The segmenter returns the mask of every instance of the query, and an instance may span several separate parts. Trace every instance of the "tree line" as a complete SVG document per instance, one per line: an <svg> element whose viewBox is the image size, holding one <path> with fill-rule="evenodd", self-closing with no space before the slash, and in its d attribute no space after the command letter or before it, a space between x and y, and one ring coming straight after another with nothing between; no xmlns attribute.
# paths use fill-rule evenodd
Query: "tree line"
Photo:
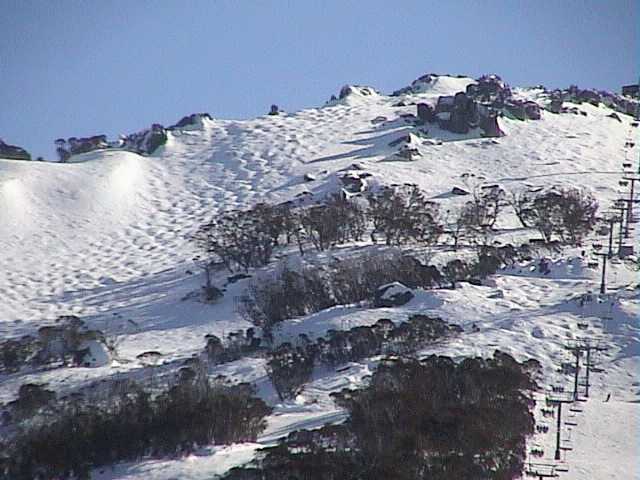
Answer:
<svg viewBox="0 0 640 480"><path fill-rule="evenodd" d="M229 480L266 480L286 478L293 480L360 480L368 478L385 478L397 480L476 478L500 480L520 478L526 454L526 437L534 432L534 420L531 410L534 404L529 392L538 388L536 380L541 368L537 361L531 360L520 363L507 354L497 351L492 358L467 358L457 363L448 357L434 355L422 360L401 357L381 362L367 387L357 390L346 390L333 395L337 403L346 410L348 417L344 424L327 426L313 431L304 430L293 432L277 446L265 449L249 468L233 468L225 478Z"/></svg>
<svg viewBox="0 0 640 480"><path fill-rule="evenodd" d="M438 203L428 199L426 193L415 185L407 185L385 187L360 197L347 199L337 193L316 204L305 205L288 202L278 205L261 203L248 210L226 211L200 227L194 237L199 250L198 263L206 270L207 288L211 288L211 274L215 265L222 265L231 272L243 271L267 265L279 247L295 244L302 255L310 248L321 252L350 242L362 242L367 235L373 244L381 241L390 246L404 245L411 242L428 247L438 244L444 234L448 237L455 251L463 240L483 248L491 243L497 220L506 207L512 207L523 227L537 230L548 243L556 236L565 243L579 244L587 233L595 227L598 204L592 195L581 189L554 187L537 192L527 191L511 194L496 185L474 187L468 201L459 209L443 213Z"/></svg>
<svg viewBox="0 0 640 480"><path fill-rule="evenodd" d="M211 382L203 369L183 367L170 385L159 390L128 380L114 382L106 393L98 399L77 395L57 399L54 393L38 385L23 386L17 400L10 405L10 413L16 420L13 434L0 442L0 480L31 480L35 478L78 479L89 479L92 468L125 460L135 460L145 456L184 455L203 445L255 441L258 434L266 427L265 417L272 411L263 401L255 396L255 387L248 384L231 384L221 379Z"/></svg>
<svg viewBox="0 0 640 480"><path fill-rule="evenodd" d="M430 343L461 331L461 327L447 324L440 318L417 314L411 316L404 322L397 325L389 319L381 319L371 326L359 326L346 330L329 330L326 337L319 337L314 343L304 334L299 336L297 345L292 345L289 341L268 352L267 372L281 400L294 399L311 378L315 366L322 365L334 367L349 362L354 362L370 357L383 354L408 354Z"/></svg>

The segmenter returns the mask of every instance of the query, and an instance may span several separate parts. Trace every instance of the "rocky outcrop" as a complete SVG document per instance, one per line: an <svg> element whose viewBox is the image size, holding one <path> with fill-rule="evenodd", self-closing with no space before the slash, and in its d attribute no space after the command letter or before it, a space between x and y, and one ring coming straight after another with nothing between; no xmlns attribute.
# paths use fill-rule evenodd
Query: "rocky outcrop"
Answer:
<svg viewBox="0 0 640 480"><path fill-rule="evenodd" d="M367 183L366 179L372 175L370 173L361 171L348 171L338 178L342 184L344 191L350 194L355 194L363 192L367 189Z"/></svg>
<svg viewBox="0 0 640 480"><path fill-rule="evenodd" d="M496 106L502 105L504 101L511 97L512 93L510 88L498 75L493 74L489 75L484 75L476 79L476 83L468 85L465 93L471 98L479 102L490 103Z"/></svg>
<svg viewBox="0 0 640 480"><path fill-rule="evenodd" d="M107 141L106 135L96 135L89 137L83 137L79 138L75 137L71 137L66 140L62 138L56 140L55 143L57 152L61 161L63 162L73 155L85 153L97 150L109 148L111 146Z"/></svg>
<svg viewBox="0 0 640 480"><path fill-rule="evenodd" d="M559 98L555 97L557 98L552 98L547 107L547 111L548 110L553 113L558 114L562 112L563 105L563 101L562 98Z"/></svg>
<svg viewBox="0 0 640 480"><path fill-rule="evenodd" d="M433 114L440 128L448 130L455 133L466 134L472 129L478 127L480 119L478 105L473 99L469 97L463 92L459 92L454 96L443 96L439 97ZM423 111L426 109L422 107Z"/></svg>
<svg viewBox="0 0 640 480"><path fill-rule="evenodd" d="M366 86L354 85L346 85L342 87L339 93L339 99L344 99L352 95L367 96L371 96L377 94L376 90L371 87Z"/></svg>
<svg viewBox="0 0 640 480"><path fill-rule="evenodd" d="M0 139L0 158L6 159L19 160L31 160L31 155L24 149L20 147L13 145L6 144L5 142Z"/></svg>
<svg viewBox="0 0 640 480"><path fill-rule="evenodd" d="M167 130L161 124L153 124L150 129L121 137L120 141L108 142L106 135L99 135L83 138L71 137L66 140L62 138L55 140L56 148L60 161L64 162L68 161L71 156L98 150L113 148L117 148L145 155L150 155L159 147L167 142Z"/></svg>
<svg viewBox="0 0 640 480"><path fill-rule="evenodd" d="M175 124L167 128L169 130L177 129L195 126L201 126L204 119L212 120L211 114L204 112L206 113L194 113L190 115L185 116L179 121Z"/></svg>
<svg viewBox="0 0 640 480"><path fill-rule="evenodd" d="M423 103L418 103L417 106L417 115L420 121L424 123L433 123L436 119L434 110L429 104Z"/></svg>
<svg viewBox="0 0 640 480"><path fill-rule="evenodd" d="M504 106L504 110L508 115L521 121L530 120L541 120L541 114L540 107L536 102L530 101L508 100Z"/></svg>
<svg viewBox="0 0 640 480"><path fill-rule="evenodd" d="M539 105L535 102L531 101L524 102L525 113L527 118L531 120L541 120L541 110Z"/></svg>
<svg viewBox="0 0 640 480"><path fill-rule="evenodd" d="M560 102L569 102L578 104L587 103L597 106L603 104L617 112L634 116L638 111L640 102L630 96L620 95L605 91L589 89L582 89L572 84L569 88L562 90L555 90L550 93L551 102L556 104L547 108L555 113L559 110L559 113L573 113L570 108L563 108Z"/></svg>
<svg viewBox="0 0 640 480"><path fill-rule="evenodd" d="M167 131L161 124L153 124L150 129L135 133L127 136L123 138L121 148L140 154L147 155L153 154L158 148L166 143L167 139Z"/></svg>
<svg viewBox="0 0 640 480"><path fill-rule="evenodd" d="M451 191L452 194L460 196L464 196L469 195L469 192L459 187L455 186L454 186Z"/></svg>
<svg viewBox="0 0 640 480"><path fill-rule="evenodd" d="M487 108L485 109L481 109L479 124L483 137L501 137L505 135L501 129L498 122L498 113L491 109Z"/></svg>

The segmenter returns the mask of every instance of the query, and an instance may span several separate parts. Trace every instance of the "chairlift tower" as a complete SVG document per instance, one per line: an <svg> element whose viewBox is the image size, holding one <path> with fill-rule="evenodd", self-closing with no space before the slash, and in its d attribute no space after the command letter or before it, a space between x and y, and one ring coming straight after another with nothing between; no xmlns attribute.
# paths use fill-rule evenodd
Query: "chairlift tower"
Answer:
<svg viewBox="0 0 640 480"><path fill-rule="evenodd" d="M547 396L547 403L555 405L557 408L557 415L556 446L554 457L556 461L561 459L561 449L560 445L561 441L562 411L562 404L570 404L574 402L574 399L566 396L561 396L557 395L551 396Z"/></svg>
<svg viewBox="0 0 640 480"><path fill-rule="evenodd" d="M594 255L602 257L602 272L600 290L601 295L606 293L606 266L607 260L611 255L611 242L612 236L610 239L609 252L602 252L602 245L594 242L593 247L594 251L592 252Z"/></svg>

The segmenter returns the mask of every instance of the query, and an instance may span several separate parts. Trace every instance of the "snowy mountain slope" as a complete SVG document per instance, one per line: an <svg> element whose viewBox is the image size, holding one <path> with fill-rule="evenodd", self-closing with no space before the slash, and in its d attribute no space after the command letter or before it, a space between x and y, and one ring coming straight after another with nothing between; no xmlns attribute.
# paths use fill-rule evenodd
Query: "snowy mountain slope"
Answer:
<svg viewBox="0 0 640 480"><path fill-rule="evenodd" d="M223 210L246 207L261 201L286 201L308 191L319 196L339 188L339 177L354 164L371 174L369 184L416 183L446 209L461 202L449 194L453 186L465 187L459 177L468 172L511 190L558 183L589 188L604 207L616 199L624 155L637 155L625 148L625 142L638 139L630 117L621 114L622 123L608 117L612 110L587 104L575 105L587 115L545 113L540 121L500 120L508 136L493 140L480 138L475 132L459 136L430 125L417 160L410 162L394 160L395 148L387 145L412 129L401 115L415 112L415 105L396 107L399 97L355 94L324 107L244 121L203 120L201 127L172 130L167 144L149 157L113 150L77 155L70 164L0 161L0 336L27 333L65 313L86 317L92 326L122 336L117 363L96 368L67 368L2 379L0 402L12 400L22 382L45 381L55 390L75 388L93 380L117 374L146 375L136 355L149 350L160 350L167 365L203 350L205 333L219 334L251 326L235 312L233 299L247 283L229 284L223 301L213 306L182 298L200 287L201 277L184 273L195 268L191 260L195 252L190 237L199 224ZM279 334L285 338L304 333L320 335L332 328L349 328L385 317L401 322L412 312L429 311L468 329L475 322L481 333L470 333L428 351L455 356L489 354L497 347L519 358L538 357L545 367L545 385L571 382L554 370L566 355L565 341L586 334L575 325L586 316L591 331L613 345L603 358L606 373L596 377L592 402L601 402L606 393L614 393L603 414L590 403L576 429L574 451L566 454L569 472L564 478L606 478L589 476L590 467L605 462L606 447L589 441L591 429L605 429L616 405L637 423L640 391L636 382L640 356L637 317L640 312L637 290L603 302L611 308L582 310L569 297L597 289L599 271L587 267L578 250L563 253L551 278L540 278L526 270L496 275L495 286L421 292L405 307L387 310L340 307L284 323ZM265 373L263 359L246 359L217 367L215 373L257 383L261 395L276 407L260 443L266 444L294 429L315 426L342 418L329 396L332 391L360 385L374 364L354 364L345 372L320 372L294 405L279 402ZM96 478L205 478L251 459L257 444L203 451L201 455L177 461L149 461L108 469ZM462 91L473 79L441 77L400 98L407 104L423 101L434 103L438 96ZM622 263L610 266L610 285L621 288L637 281L637 275ZM613 432L608 447L614 451L633 442ZM631 450L620 450L618 465L630 465ZM551 433L535 441L551 445ZM527 98L536 98L536 91L523 91ZM499 289L502 298L488 298ZM577 265L572 273L570 254ZM223 285L224 273L215 279Z"/></svg>
<svg viewBox="0 0 640 480"><path fill-rule="evenodd" d="M629 134L629 117L621 124L606 116L610 110L581 104L588 116L546 114L541 121L522 122L505 119L503 124L509 135L495 142L479 139L447 141L458 135L432 128L428 136L445 140L444 144L422 147L423 158L409 163L383 161L394 151L388 144L410 128L397 117L416 110L414 106L394 108L397 97L358 97L356 105L340 105L302 111L291 115L267 117L246 121L206 121L203 130L173 131L169 143L151 158L118 151L93 152L74 157L73 165L0 161L2 236L0 242L3 253L0 265L5 303L3 321L51 319L63 312L60 299L65 293L135 278L190 261L192 255L188 237L198 222L221 210L245 206L263 200L285 200L300 192L321 190L335 172L357 162L383 183L415 182L435 197L460 184L459 176L468 171L514 189L523 184L540 185L556 182L585 186L595 192L603 203L615 197L624 144ZM439 96L444 90L437 81L435 92L415 95L415 100ZM307 173L315 175L319 181L305 185L302 177ZM384 115L390 124L372 125L371 120ZM76 308L76 314L93 313Z"/></svg>

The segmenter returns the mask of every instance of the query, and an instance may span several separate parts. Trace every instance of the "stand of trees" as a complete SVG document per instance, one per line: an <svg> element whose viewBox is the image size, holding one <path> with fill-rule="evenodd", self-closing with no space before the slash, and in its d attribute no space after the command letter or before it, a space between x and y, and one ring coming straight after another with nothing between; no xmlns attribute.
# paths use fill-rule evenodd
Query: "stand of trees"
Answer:
<svg viewBox="0 0 640 480"><path fill-rule="evenodd" d="M92 468L125 460L133 460L150 455L155 456L185 454L202 445L254 441L266 425L264 418L271 410L263 401L255 396L254 388L248 384L231 385L222 381L210 382L204 371L184 367L172 384L160 392L154 391L132 381L117 382L104 398L89 400L77 395L70 398L54 400L52 392L32 386L21 393L22 413L28 405L33 416L18 424L16 434L0 443L0 480L31 480L35 478L88 479Z"/></svg>
<svg viewBox="0 0 640 480"><path fill-rule="evenodd" d="M465 239L480 250L490 247L498 217L510 204L524 227L536 229L546 242L551 242L556 235L563 243L578 244L595 227L598 204L591 195L581 189L555 188L540 192L524 192L508 196L505 190L496 185L476 186L469 201L443 219L438 204L428 199L424 192L413 184L385 188L368 194L363 198L348 200L338 195L331 196L322 202L311 206L296 205L291 202L279 205L259 204L249 210L228 212L201 227L195 237L200 251L197 263L205 270L207 298L214 298L220 294L211 284L211 275L215 265L222 265L232 272L268 265L279 246L295 244L303 256L309 244L318 251L324 251L345 243L363 240L367 231L374 244L382 237L387 245L401 245L412 242L429 247L436 245L445 231L453 241L453 249L457 250L461 240Z"/></svg>
<svg viewBox="0 0 640 480"><path fill-rule="evenodd" d="M290 343L285 343L269 353L267 371L279 396L283 400L295 398L310 379L315 365L325 365L333 367L349 362L359 361L366 358L383 354L406 354L414 352L428 344L462 331L461 327L447 324L440 318L418 314L410 316L406 321L396 325L390 319L381 319L371 326L358 326L346 331L338 330L329 330L326 337L320 337L314 343L304 334L300 335L298 343L294 346Z"/></svg>
<svg viewBox="0 0 640 480"><path fill-rule="evenodd" d="M224 341L216 335L205 335L206 342L205 351L209 364L214 365L226 363L234 361L248 355L254 354L262 350L262 338L256 337L254 328L249 328L244 332L241 330L228 333L225 343Z"/></svg>
<svg viewBox="0 0 640 480"><path fill-rule="evenodd" d="M384 188L380 192L368 194L367 198L369 205L368 213L372 225L371 240L376 243L378 232L383 234L387 245L401 245L411 240L428 245L435 244L440 236L443 230L440 220L439 205L434 202L427 200L425 193L414 185L406 185L398 188Z"/></svg>
<svg viewBox="0 0 640 480"><path fill-rule="evenodd" d="M277 446L268 449L252 468L235 468L225 478L229 480L266 480L286 478L293 480L358 480L366 478L384 478L402 480L439 480L481 478L500 480L520 478L526 453L526 437L534 432L534 418L530 411L534 404L528 393L537 387L535 379L540 370L539 362L532 360L520 363L507 354L496 352L492 359L468 358L457 364L450 357L432 356L422 361L404 358L382 361L367 387L360 390L347 390L335 395L335 400L348 411L348 420L343 425L328 425L319 430L294 432Z"/></svg>
<svg viewBox="0 0 640 480"><path fill-rule="evenodd" d="M596 216L598 204L594 197L584 190L573 188L553 188L539 193L523 192L512 195L510 201L523 227L528 228L535 228L542 236L544 240L548 242L552 240L553 235L557 235L565 243L579 245L584 237L595 227L597 221Z"/></svg>
<svg viewBox="0 0 640 480"><path fill-rule="evenodd" d="M285 264L282 268L266 277L259 278L248 285L246 292L237 299L238 310L246 318L269 334L274 325L284 320L305 315L338 305L355 303L372 299L380 286L398 281L410 288L428 288L442 283L443 278L435 267L424 265L415 258L395 251L364 255L343 260L324 267L306 267L298 271L292 270Z"/></svg>

